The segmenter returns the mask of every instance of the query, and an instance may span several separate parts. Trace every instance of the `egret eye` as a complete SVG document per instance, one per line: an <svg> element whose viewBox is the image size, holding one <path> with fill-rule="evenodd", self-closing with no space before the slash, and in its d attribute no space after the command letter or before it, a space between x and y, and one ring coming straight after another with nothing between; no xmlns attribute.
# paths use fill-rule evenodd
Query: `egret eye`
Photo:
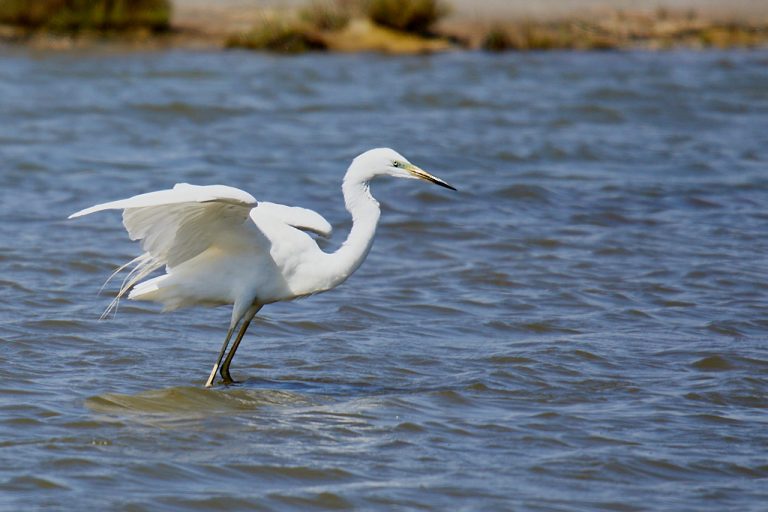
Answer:
<svg viewBox="0 0 768 512"><path fill-rule="evenodd" d="M400 162L396 161L394 161L392 165L397 168L401 167L401 166Z"/></svg>

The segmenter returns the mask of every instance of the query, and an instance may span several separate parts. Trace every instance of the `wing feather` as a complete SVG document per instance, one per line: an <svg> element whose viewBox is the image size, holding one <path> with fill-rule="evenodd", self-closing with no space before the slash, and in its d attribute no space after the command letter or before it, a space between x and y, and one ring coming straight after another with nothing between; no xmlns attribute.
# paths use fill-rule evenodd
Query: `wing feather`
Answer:
<svg viewBox="0 0 768 512"><path fill-rule="evenodd" d="M318 213L309 209L298 207L294 207L273 203L260 201L257 207L259 212L266 213L275 218L295 228L315 233L326 238L330 237L332 231L332 227L328 221Z"/></svg>
<svg viewBox="0 0 768 512"><path fill-rule="evenodd" d="M160 206L188 202L195 202L202 203L212 201L236 204L253 207L258 203L255 198L248 193L237 188L221 185L198 186L180 182L170 189L141 194L125 199L96 205L79 211L70 215L70 219L109 209L140 208L154 206Z"/></svg>
<svg viewBox="0 0 768 512"><path fill-rule="evenodd" d="M248 217L248 213L257 203L254 197L239 189L220 185L198 186L181 183L170 189L142 194L126 199L100 204L72 214L69 219L109 209L123 209L123 223L131 239L141 241L142 248L158 263L172 267L191 259L210 247L214 238L223 231L242 224Z"/></svg>
<svg viewBox="0 0 768 512"><path fill-rule="evenodd" d="M238 229L248 218L254 208L277 221L301 230L310 231L326 237L331 235L331 225L320 214L308 209L258 201L253 196L239 189L222 185L200 186L181 183L170 189L137 195L126 199L99 204L74 213L68 218L74 218L105 210L123 209L123 223L131 239L140 241L144 253L119 269L115 274L133 265L123 282L117 295L103 315L108 314L125 294L154 271L164 266L170 269L195 257L216 243L217 238L231 230Z"/></svg>
<svg viewBox="0 0 768 512"><path fill-rule="evenodd" d="M164 266L171 268L199 255L214 243L215 238L227 231L243 224L248 217L250 210L257 205L255 198L242 190L222 185L198 186L183 183L175 185L173 189L164 190L137 195L130 198L96 205L73 214L68 218L74 218L105 210L123 209L123 223L131 239L140 241L144 254L120 268L118 272L133 264L133 268L123 282L115 300L111 303L104 315L116 307L119 300L136 284L156 270Z"/></svg>

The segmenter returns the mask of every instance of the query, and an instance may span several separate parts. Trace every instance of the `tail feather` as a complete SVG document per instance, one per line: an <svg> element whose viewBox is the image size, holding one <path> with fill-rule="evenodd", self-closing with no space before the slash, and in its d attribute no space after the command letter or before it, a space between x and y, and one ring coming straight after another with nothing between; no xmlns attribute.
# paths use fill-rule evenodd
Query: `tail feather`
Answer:
<svg viewBox="0 0 768 512"><path fill-rule="evenodd" d="M169 282L170 275L165 274L140 283L133 288L128 296L129 299L135 300L159 302L163 305L163 312L175 310L179 308L194 304L194 301L188 301L186 297L177 293L177 285Z"/></svg>
<svg viewBox="0 0 768 512"><path fill-rule="evenodd" d="M120 289L115 297L102 314L100 318L104 320L113 310L116 311L120 299L142 280L156 270L162 267L164 263L147 252L121 266L114 272L109 277L102 287L102 290L106 284L120 272L133 265L135 265L122 281ZM133 295L132 293L129 298Z"/></svg>

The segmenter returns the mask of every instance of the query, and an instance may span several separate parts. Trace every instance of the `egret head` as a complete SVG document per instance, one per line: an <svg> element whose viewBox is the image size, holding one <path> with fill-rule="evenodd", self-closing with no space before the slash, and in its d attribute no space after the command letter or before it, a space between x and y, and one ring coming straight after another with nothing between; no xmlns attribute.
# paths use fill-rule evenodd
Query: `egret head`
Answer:
<svg viewBox="0 0 768 512"><path fill-rule="evenodd" d="M400 178L417 179L425 180L430 182L452 190L456 190L455 188L444 181L434 176L408 161L407 159L397 152L389 148L376 148L365 152L355 158L350 169L357 171L358 177L364 180L369 180L377 176L386 175Z"/></svg>

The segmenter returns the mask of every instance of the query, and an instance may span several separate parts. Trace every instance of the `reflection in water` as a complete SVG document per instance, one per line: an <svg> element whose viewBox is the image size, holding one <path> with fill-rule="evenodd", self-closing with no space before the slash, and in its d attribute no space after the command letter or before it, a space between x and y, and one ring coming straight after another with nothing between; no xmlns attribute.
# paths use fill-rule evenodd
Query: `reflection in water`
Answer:
<svg viewBox="0 0 768 512"><path fill-rule="evenodd" d="M271 390L249 390L245 389L221 390L202 389L198 387L174 387L167 389L148 391L132 395L113 393L88 398L85 402L86 406L95 412L126 417L134 416L138 419L156 418L158 424L165 421L196 420L210 416L229 415L235 414L239 411L252 411L265 406L295 405L312 403L302 395L285 391Z"/></svg>

